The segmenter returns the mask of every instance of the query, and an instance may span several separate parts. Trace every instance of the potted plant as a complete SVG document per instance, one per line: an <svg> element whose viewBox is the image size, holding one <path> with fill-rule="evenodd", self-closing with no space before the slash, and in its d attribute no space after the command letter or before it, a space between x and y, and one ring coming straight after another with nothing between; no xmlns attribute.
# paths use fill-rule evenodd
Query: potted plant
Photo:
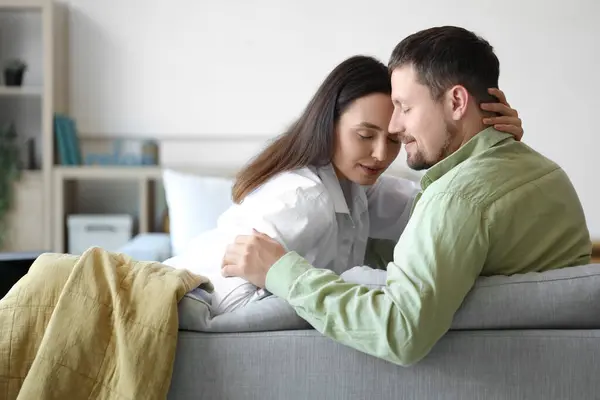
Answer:
<svg viewBox="0 0 600 400"><path fill-rule="evenodd" d="M0 250L3 246L7 226L6 217L12 205L14 187L16 182L20 179L21 173L20 147L18 143L17 135L13 122L3 127L0 127Z"/></svg>
<svg viewBox="0 0 600 400"><path fill-rule="evenodd" d="M4 82L6 86L21 86L23 81L24 74L27 68L27 66L25 62L19 59L12 59L5 64L4 71Z"/></svg>

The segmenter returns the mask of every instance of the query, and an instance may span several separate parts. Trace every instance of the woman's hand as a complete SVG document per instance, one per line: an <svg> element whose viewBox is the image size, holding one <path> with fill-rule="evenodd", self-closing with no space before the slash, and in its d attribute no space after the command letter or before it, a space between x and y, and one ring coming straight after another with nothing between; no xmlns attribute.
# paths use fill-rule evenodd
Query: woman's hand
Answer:
<svg viewBox="0 0 600 400"><path fill-rule="evenodd" d="M222 263L221 270L223 276L228 277L240 277L245 279L259 288L265 288L267 274L270 269L280 258L286 254L286 251L281 244L267 235L259 232L253 229L253 235L243 235L237 236L234 242L228 246Z"/></svg>
<svg viewBox="0 0 600 400"><path fill-rule="evenodd" d="M487 125L491 125L496 129L500 131L512 134L518 142L520 141L523 135L522 122L518 115L517 110L511 108L504 94L500 89L491 88L487 91L499 100L499 103L482 103L480 107L484 110L500 114L500 116L490 117L483 118L483 123Z"/></svg>

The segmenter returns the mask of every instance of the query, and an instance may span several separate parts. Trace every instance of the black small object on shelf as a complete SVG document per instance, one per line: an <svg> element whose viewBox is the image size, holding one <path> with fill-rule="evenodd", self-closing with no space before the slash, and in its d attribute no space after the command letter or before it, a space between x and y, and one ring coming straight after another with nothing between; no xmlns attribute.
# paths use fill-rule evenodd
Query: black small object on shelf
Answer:
<svg viewBox="0 0 600 400"><path fill-rule="evenodd" d="M4 84L7 86L22 86L24 75L27 69L27 65L22 60L15 59L7 63L3 71L4 75Z"/></svg>

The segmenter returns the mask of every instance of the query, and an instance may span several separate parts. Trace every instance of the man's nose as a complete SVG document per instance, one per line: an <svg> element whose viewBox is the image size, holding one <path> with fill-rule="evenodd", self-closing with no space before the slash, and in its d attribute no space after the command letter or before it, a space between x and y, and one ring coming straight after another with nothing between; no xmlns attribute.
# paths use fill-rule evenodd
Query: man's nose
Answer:
<svg viewBox="0 0 600 400"><path fill-rule="evenodd" d="M388 132L396 134L397 133L403 133L405 128L401 117L399 112L395 109L390 120L388 128Z"/></svg>

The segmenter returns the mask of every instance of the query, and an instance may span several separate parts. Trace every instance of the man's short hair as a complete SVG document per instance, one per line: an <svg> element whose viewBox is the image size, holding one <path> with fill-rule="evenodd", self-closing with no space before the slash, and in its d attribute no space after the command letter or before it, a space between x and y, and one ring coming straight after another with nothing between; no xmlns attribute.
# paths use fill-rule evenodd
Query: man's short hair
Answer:
<svg viewBox="0 0 600 400"><path fill-rule="evenodd" d="M412 65L415 69L420 83L428 87L433 98L437 100L442 96L445 91L455 85L463 85L478 103L486 101L496 102L498 99L488 94L488 88L497 88L499 77L499 61L491 45L485 40L474 33L463 28L451 26L443 26L423 30L408 36L397 45L393 51L388 66L390 73L397 68L407 65Z"/></svg>

